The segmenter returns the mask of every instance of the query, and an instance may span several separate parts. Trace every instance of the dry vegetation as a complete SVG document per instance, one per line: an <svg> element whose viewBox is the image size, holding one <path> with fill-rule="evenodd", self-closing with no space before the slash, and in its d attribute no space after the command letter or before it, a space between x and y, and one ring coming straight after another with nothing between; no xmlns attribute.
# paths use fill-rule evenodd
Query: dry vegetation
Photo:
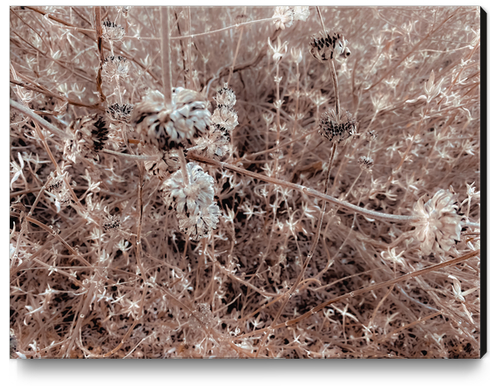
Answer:
<svg viewBox="0 0 490 386"><path fill-rule="evenodd" d="M472 358L480 356L480 9L476 7L353 8L282 7L276 8L10 7L10 316L11 356L15 358L255 358Z"/></svg>

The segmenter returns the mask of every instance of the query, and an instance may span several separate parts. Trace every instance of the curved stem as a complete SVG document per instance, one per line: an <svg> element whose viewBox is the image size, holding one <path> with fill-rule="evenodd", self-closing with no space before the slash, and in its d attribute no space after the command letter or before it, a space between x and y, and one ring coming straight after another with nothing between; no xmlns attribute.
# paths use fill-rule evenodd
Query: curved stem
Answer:
<svg viewBox="0 0 490 386"><path fill-rule="evenodd" d="M298 191L315 198L327 201L342 208L362 214L370 218L394 222L408 222L417 220L418 216L411 216L397 215L382 213L365 209L322 193L316 190L297 184L270 177L244 169L228 163L218 161L202 156L190 153L186 156L190 159L230 170L260 180L273 184L278 185Z"/></svg>

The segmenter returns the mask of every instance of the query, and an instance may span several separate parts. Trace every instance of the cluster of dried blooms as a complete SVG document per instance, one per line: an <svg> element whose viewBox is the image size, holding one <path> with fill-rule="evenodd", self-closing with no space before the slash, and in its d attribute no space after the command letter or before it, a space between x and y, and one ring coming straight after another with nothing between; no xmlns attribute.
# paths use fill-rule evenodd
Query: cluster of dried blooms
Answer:
<svg viewBox="0 0 490 386"><path fill-rule="evenodd" d="M156 7L16 7L10 7L10 352L12 358L465 358L480 356L480 8L474 7L325 8L321 7L173 7L161 11Z"/></svg>

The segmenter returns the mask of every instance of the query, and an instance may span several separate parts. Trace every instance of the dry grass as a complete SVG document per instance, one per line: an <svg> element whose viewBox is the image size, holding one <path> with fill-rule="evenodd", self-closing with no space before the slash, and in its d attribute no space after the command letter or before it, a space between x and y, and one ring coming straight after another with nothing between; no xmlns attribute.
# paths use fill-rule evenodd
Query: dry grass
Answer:
<svg viewBox="0 0 490 386"><path fill-rule="evenodd" d="M168 8L168 28L158 7L10 7L10 171L10 314L11 356L15 358L212 358L474 358L480 355L480 12L478 7L320 8L299 9L249 8ZM344 34L350 54L338 49L329 62L311 56L309 42L323 30L321 18L327 32ZM170 113L189 114L189 105L197 120L150 129L151 119L169 120ZM225 82L236 95L236 104L216 105ZM171 86L186 89L169 105ZM189 135L179 146L168 138Z"/></svg>

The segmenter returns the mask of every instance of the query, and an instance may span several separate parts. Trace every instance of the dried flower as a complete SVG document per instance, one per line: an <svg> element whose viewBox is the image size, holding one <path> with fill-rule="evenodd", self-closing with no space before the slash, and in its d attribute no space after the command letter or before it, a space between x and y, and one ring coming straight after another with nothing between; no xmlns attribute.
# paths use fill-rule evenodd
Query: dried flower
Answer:
<svg viewBox="0 0 490 386"><path fill-rule="evenodd" d="M129 72L129 65L125 57L112 55L104 59L104 63L102 67L102 76L111 81L117 78L127 77Z"/></svg>
<svg viewBox="0 0 490 386"><path fill-rule="evenodd" d="M120 216L116 215L108 215L106 219L104 221L102 225L102 227L105 233L114 233L118 230L120 229L121 225Z"/></svg>
<svg viewBox="0 0 490 386"><path fill-rule="evenodd" d="M268 39L268 43L273 52L273 60L277 62L278 61L287 53L287 49L288 41L281 45L281 41L279 37L277 39L277 46L275 47L273 46L271 41L269 37Z"/></svg>
<svg viewBox="0 0 490 386"><path fill-rule="evenodd" d="M129 123L131 119L131 113L133 109L133 105L129 104L125 104L119 105L119 103L115 103L111 105L107 108L107 113L110 119L115 123Z"/></svg>
<svg viewBox="0 0 490 386"><path fill-rule="evenodd" d="M192 150L200 152L206 156L213 158L217 157L220 158L226 155L230 152L230 135L226 130L222 129L216 125L212 125L208 133L204 136L200 137L196 140L196 146L187 150Z"/></svg>
<svg viewBox="0 0 490 386"><path fill-rule="evenodd" d="M68 126L67 131L73 138L66 140L64 150L64 157L76 163L76 156L78 155L84 158L88 158L98 162L99 158L98 153L103 149L108 139L108 130L107 123L104 117L97 114L93 114L88 116L80 117L75 120Z"/></svg>
<svg viewBox="0 0 490 386"><path fill-rule="evenodd" d="M350 113L342 109L338 115L335 110L332 109L322 114L321 119L319 133L329 140L339 143L356 133L357 127L357 123Z"/></svg>
<svg viewBox="0 0 490 386"><path fill-rule="evenodd" d="M293 61L297 64L299 64L301 61L303 57L302 52L302 50L298 48L295 47L291 49L291 54Z"/></svg>
<svg viewBox="0 0 490 386"><path fill-rule="evenodd" d="M190 139L202 134L211 123L211 115L206 107L206 103L200 94L194 91L182 88L176 88L173 93L173 98L171 103L167 104L164 99L163 95L157 91L150 92L145 100L136 105L133 114L133 122L136 126L136 131L144 136L143 140L155 145L162 149L170 149L174 147L183 146L188 143Z"/></svg>
<svg viewBox="0 0 490 386"><path fill-rule="evenodd" d="M61 173L57 171L55 173L51 172L50 176L52 179L46 187L46 191L50 193L55 199L55 203L58 213L61 206L66 204L71 201L71 195L69 190L66 184L69 178L68 172Z"/></svg>
<svg viewBox="0 0 490 386"><path fill-rule="evenodd" d="M403 265L405 265L405 261L402 257L404 253L403 251L399 254L397 256L395 248L391 249L386 250L388 251L382 251L381 253L381 257L385 260L389 261Z"/></svg>
<svg viewBox="0 0 490 386"><path fill-rule="evenodd" d="M273 16L276 29L280 29L284 30L286 27L290 27L292 25L293 21L293 11L292 7L286 6L278 6L277 8L276 6Z"/></svg>
<svg viewBox="0 0 490 386"><path fill-rule="evenodd" d="M423 204L423 198L420 198L414 207L414 212L419 218L415 223L415 232L416 238L421 242L421 249L424 254L429 254L435 248L436 251L448 251L455 242L460 240L462 216L458 215L455 195L447 190L439 190L427 203Z"/></svg>
<svg viewBox="0 0 490 386"><path fill-rule="evenodd" d="M295 7L287 6L279 6L275 8L273 16L276 29L284 29L291 26L294 20L306 21L310 13L308 6L293 6Z"/></svg>
<svg viewBox="0 0 490 386"><path fill-rule="evenodd" d="M334 59L341 58L345 58L350 55L350 51L347 46L347 41L343 35L339 33L328 34L328 33L322 31L317 36L313 36L310 42L310 54L318 60L322 62Z"/></svg>
<svg viewBox="0 0 490 386"><path fill-rule="evenodd" d="M164 151L162 155L162 153L159 149L154 146L142 144L140 144L139 147L141 154L147 156L159 156L161 159L154 161L152 160L148 161L144 161L144 165L146 170L149 175L153 175L158 177L159 179L164 180L170 175L169 170L170 169L166 157L169 157L169 153Z"/></svg>
<svg viewBox="0 0 490 386"><path fill-rule="evenodd" d="M234 92L232 89L228 88L228 83L225 83L224 86L217 91L217 95L214 98L219 108L220 107L224 106L232 108L236 103L236 97Z"/></svg>
<svg viewBox="0 0 490 386"><path fill-rule="evenodd" d="M238 118L236 113L233 108L222 106L221 108L215 109L211 118L212 123L220 129L229 132L233 131L238 124Z"/></svg>
<svg viewBox="0 0 490 386"><path fill-rule="evenodd" d="M209 174L205 173L201 167L192 162L186 165L189 183L186 185L183 178L181 169L174 173L171 178L164 182L164 192L166 196L167 203L171 203L176 211L179 222L179 228L194 239L199 239L208 235L210 230L216 228L220 213L219 207L213 202L214 198L214 180Z"/></svg>
<svg viewBox="0 0 490 386"><path fill-rule="evenodd" d="M125 33L124 27L117 25L113 22L108 20L105 20L102 24L102 32L103 30L102 37L105 39L111 41L119 41L124 37Z"/></svg>
<svg viewBox="0 0 490 386"><path fill-rule="evenodd" d="M364 156L360 156L358 160L358 164L359 164L362 170L370 171L372 167L374 164L374 162L372 158Z"/></svg>

